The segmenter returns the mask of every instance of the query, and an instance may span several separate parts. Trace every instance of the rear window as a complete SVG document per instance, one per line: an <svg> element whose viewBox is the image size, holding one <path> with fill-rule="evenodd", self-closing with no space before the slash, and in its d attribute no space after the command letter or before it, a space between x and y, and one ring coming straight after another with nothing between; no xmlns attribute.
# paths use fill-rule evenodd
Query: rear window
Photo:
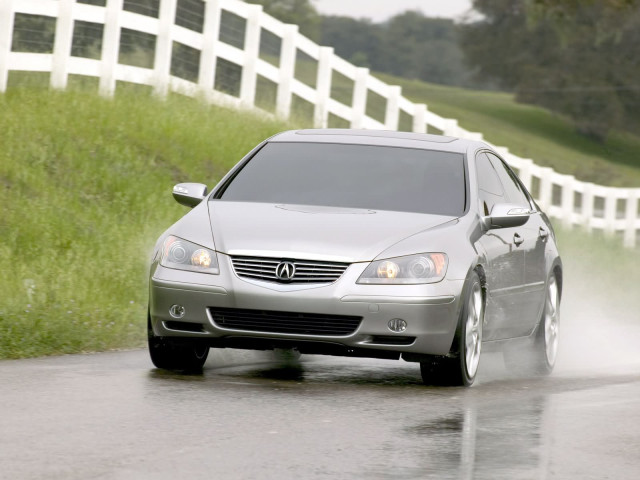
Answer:
<svg viewBox="0 0 640 480"><path fill-rule="evenodd" d="M241 170L230 182L219 198L228 201L325 206L411 212L457 216L463 215L465 207L465 187L464 160L462 154L394 147L314 143L267 143Z"/></svg>

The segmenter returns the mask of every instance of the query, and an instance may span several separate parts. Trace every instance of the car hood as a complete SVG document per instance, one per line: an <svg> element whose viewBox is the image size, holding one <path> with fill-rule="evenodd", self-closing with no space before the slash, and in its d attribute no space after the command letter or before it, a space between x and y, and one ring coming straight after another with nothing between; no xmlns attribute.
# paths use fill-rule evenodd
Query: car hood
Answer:
<svg viewBox="0 0 640 480"><path fill-rule="evenodd" d="M209 213L217 251L231 255L271 256L285 258L298 258L348 262L371 261L386 249L407 237L450 221L456 217L412 213L326 207L240 202L228 202L216 200L209 202Z"/></svg>

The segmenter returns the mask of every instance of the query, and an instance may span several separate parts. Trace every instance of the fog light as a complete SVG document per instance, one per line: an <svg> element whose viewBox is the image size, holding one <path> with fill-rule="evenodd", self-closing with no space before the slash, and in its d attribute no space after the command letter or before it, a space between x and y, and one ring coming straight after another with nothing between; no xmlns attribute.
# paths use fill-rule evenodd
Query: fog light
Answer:
<svg viewBox="0 0 640 480"><path fill-rule="evenodd" d="M185 309L183 306L179 305L172 305L169 310L170 315L174 318L181 318L183 317L185 313Z"/></svg>
<svg viewBox="0 0 640 480"><path fill-rule="evenodd" d="M401 332L405 331L407 327L407 323L405 320L398 318L393 318L395 319L391 319L388 323L388 327L390 331L398 333Z"/></svg>

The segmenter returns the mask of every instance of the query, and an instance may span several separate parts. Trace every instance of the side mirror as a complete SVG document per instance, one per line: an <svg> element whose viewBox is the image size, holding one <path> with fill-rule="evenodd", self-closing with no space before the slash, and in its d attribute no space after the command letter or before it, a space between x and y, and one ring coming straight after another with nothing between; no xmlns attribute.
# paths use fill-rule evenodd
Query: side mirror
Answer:
<svg viewBox="0 0 640 480"><path fill-rule="evenodd" d="M522 206L511 204L495 204L491 211L490 216L486 217L483 217L483 224L487 230L498 228L518 227L524 225L528 220L530 216L533 212L528 208L523 208Z"/></svg>
<svg viewBox="0 0 640 480"><path fill-rule="evenodd" d="M176 201L181 204L190 207L194 207L200 203L203 200L207 193L207 185L196 183L181 183L173 186L173 196Z"/></svg>

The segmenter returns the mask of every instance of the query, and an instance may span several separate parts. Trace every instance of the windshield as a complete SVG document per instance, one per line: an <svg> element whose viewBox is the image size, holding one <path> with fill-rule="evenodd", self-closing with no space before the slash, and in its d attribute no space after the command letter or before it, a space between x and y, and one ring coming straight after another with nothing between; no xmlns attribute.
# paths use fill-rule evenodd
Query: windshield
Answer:
<svg viewBox="0 0 640 480"><path fill-rule="evenodd" d="M229 201L325 206L411 212L457 216L463 215L465 207L465 190L463 154L414 149L378 146L313 143L267 143L241 170L230 182L218 198Z"/></svg>

